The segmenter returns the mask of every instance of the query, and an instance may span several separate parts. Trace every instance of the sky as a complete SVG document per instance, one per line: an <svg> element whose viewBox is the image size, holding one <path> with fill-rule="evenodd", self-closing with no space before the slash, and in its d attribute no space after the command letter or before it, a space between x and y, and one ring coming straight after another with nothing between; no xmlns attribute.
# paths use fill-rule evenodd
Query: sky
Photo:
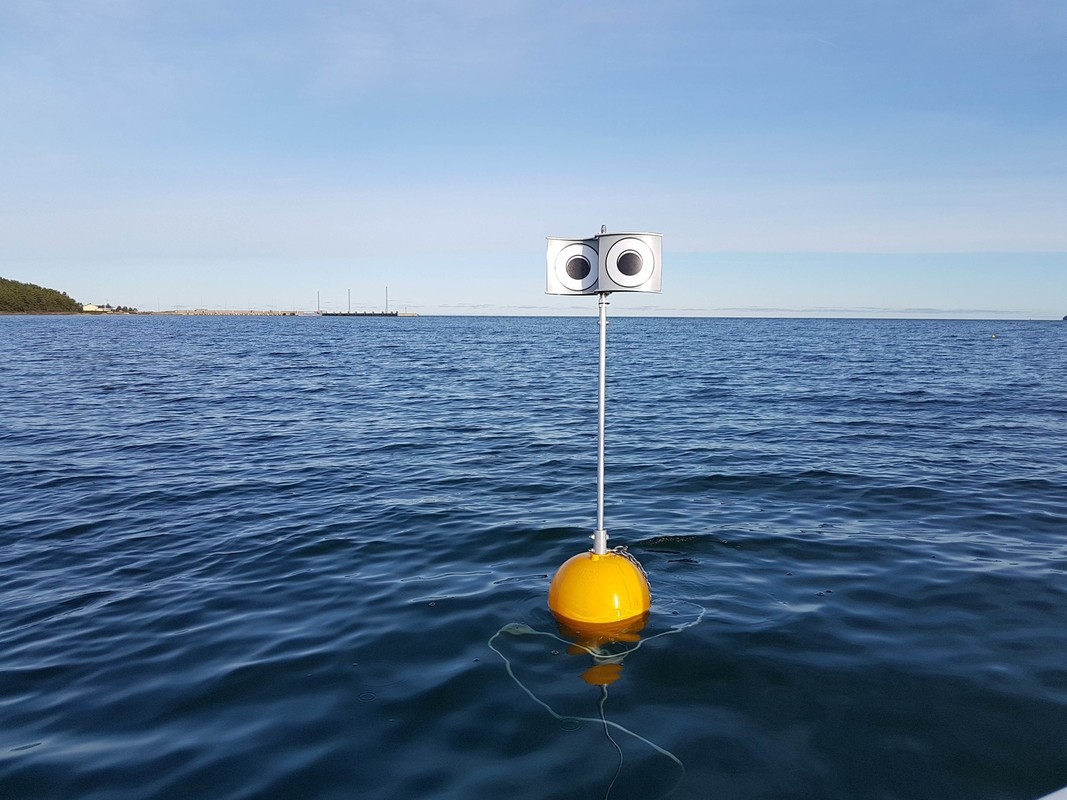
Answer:
<svg viewBox="0 0 1067 800"><path fill-rule="evenodd" d="M319 0L3 0L0 14L0 276L57 288L81 301L158 310L192 308L348 310L389 308L427 314L595 314L595 299L545 296L545 238L631 230L663 233L663 293L615 295L611 313L712 316L896 316L1058 319L1067 313L1067 5L1061 0L688 0L558 2L554 0Z"/></svg>

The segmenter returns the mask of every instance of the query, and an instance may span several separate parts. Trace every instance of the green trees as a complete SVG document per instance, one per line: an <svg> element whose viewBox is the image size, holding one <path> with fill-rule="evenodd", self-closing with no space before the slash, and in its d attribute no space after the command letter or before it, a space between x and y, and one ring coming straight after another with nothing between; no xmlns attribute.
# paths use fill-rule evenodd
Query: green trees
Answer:
<svg viewBox="0 0 1067 800"><path fill-rule="evenodd" d="M32 284L0 278L0 313L71 312L81 312L82 305L64 293Z"/></svg>

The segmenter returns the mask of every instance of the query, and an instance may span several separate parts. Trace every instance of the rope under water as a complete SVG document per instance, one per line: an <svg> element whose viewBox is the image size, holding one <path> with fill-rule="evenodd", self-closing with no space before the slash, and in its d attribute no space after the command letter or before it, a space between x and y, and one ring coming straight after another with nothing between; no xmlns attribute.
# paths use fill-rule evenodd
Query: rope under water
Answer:
<svg viewBox="0 0 1067 800"><path fill-rule="evenodd" d="M550 632L536 630L524 623L514 622L502 626L487 642L488 647L502 659L508 675L530 699L547 711L552 717L562 722L571 720L599 725L603 725L606 736L619 753L619 764L605 796L607 800L621 773L623 765L623 750L611 735L611 728L619 731L641 742L674 763L681 771L668 791L658 796L655 800L661 800L671 794L677 788L685 774L685 767L682 761L670 751L629 729L606 718L605 707L607 696L607 687L603 685L599 704L600 718L566 716L559 714L547 703L536 696L515 674L510 660L493 644L501 635L507 634L515 636L530 635L545 637L569 646L576 646L587 652L598 663L603 660L617 663L627 655L636 651L646 642L663 636L675 634L700 623L706 614L706 608L699 607L699 612L695 619L675 625L665 631L642 639L632 646L621 651L606 651L571 641Z"/></svg>
<svg viewBox="0 0 1067 800"><path fill-rule="evenodd" d="M601 716L604 726L605 736L612 744L618 752L619 758L619 762L614 775L605 793L605 800L609 798L612 790L620 775L623 767L624 759L623 751L619 745L611 735L606 719L605 706L608 694L608 689L607 685L602 685L599 706Z"/></svg>

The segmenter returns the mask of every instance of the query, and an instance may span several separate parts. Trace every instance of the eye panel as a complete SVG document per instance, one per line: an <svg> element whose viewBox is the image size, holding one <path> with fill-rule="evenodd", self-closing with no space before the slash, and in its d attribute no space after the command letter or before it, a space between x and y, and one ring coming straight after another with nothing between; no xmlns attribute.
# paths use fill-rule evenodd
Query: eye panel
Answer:
<svg viewBox="0 0 1067 800"><path fill-rule="evenodd" d="M647 242L634 236L624 236L613 242L608 249L605 258L605 270L609 279L623 289L636 289L651 280L658 266L655 254Z"/></svg>
<svg viewBox="0 0 1067 800"><path fill-rule="evenodd" d="M585 291L594 285L597 280L597 273L598 255L595 249L585 243L573 243L564 247L556 257L555 262L556 275L562 285L572 291Z"/></svg>
<svg viewBox="0 0 1067 800"><path fill-rule="evenodd" d="M548 250L548 293L561 294L590 294L595 292L599 273L599 255L595 245L595 240L550 240Z"/></svg>

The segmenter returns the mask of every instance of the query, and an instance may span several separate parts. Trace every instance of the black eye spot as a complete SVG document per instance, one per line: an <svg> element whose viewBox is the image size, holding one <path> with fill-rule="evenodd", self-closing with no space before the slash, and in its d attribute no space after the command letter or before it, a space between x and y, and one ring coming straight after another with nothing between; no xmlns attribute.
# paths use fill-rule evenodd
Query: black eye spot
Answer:
<svg viewBox="0 0 1067 800"><path fill-rule="evenodd" d="M571 279L579 281L583 280L591 273L591 265L587 258L583 256L573 256L567 261L565 269L566 273Z"/></svg>
<svg viewBox="0 0 1067 800"><path fill-rule="evenodd" d="M627 276L633 276L638 274L641 270L643 265L643 261L640 255L634 251L628 250L621 254L617 260L617 266L620 273Z"/></svg>

